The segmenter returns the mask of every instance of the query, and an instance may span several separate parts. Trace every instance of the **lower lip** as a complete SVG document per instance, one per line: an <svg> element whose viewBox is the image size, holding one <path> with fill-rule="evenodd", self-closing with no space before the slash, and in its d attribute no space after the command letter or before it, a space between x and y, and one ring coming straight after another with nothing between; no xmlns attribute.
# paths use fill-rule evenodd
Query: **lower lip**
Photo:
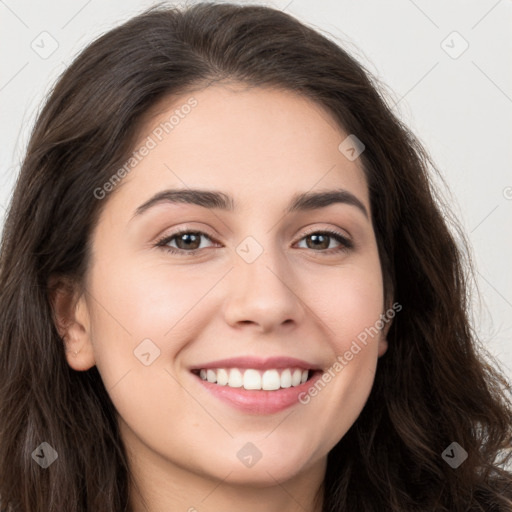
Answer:
<svg viewBox="0 0 512 512"><path fill-rule="evenodd" d="M258 414L270 414L279 412L299 403L299 395L306 392L322 375L322 371L316 371L309 380L298 386L269 391L263 390L247 390L243 388L232 388L227 385L223 386L203 380L198 376L193 374L204 388L220 400L234 407L247 413Z"/></svg>

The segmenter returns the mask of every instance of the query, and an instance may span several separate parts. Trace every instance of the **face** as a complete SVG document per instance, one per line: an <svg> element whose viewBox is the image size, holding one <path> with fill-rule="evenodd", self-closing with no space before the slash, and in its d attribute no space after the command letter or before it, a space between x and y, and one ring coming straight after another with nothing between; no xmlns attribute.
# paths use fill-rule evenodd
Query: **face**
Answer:
<svg viewBox="0 0 512 512"><path fill-rule="evenodd" d="M145 144L149 151L124 178L121 186L102 199L107 202L93 235L93 252L84 295L79 299L66 339L69 365L77 371L96 365L118 414L122 434L129 451L141 463L223 480L231 470L230 480L238 483L263 485L274 479L281 482L324 464L327 454L357 419L371 391L378 357L386 351L385 329L361 342L364 330L376 325L384 312L382 275L371 217L368 189L359 158L350 159L338 148L347 136L320 106L291 92L223 84L169 100L144 125L136 151ZM322 198L298 201L300 194L314 195L335 192ZM168 133L161 128L179 110ZM165 199L150 201L155 195L172 190ZM190 190L212 192L202 198ZM180 198L175 191L189 192ZM222 194L213 205L214 194Z"/></svg>

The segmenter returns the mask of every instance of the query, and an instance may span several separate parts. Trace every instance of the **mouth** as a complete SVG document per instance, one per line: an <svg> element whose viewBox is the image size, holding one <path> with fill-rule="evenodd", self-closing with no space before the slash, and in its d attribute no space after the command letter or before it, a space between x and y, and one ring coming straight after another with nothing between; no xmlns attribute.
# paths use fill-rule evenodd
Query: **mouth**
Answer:
<svg viewBox="0 0 512 512"><path fill-rule="evenodd" d="M189 369L197 383L213 397L228 405L245 413L262 415L276 413L299 403L299 399L325 373L319 366L302 360L286 357L276 357L263 360L250 357L242 357L222 360L198 365Z"/></svg>
<svg viewBox="0 0 512 512"><path fill-rule="evenodd" d="M246 390L265 391L274 391L299 386L309 381L315 374L320 372L320 370L297 368L299 367L277 368L262 370L254 368L241 368L234 367L230 368L204 368L192 370L192 373L196 375L202 380L220 386L225 386L229 388L242 388Z"/></svg>
<svg viewBox="0 0 512 512"><path fill-rule="evenodd" d="M271 368L263 369L238 367L226 368L200 368L191 370L191 373L201 387L205 389L213 398L245 414L262 415L275 414L303 402L299 399L323 376L323 371L316 369L306 369L291 366L286 368Z"/></svg>

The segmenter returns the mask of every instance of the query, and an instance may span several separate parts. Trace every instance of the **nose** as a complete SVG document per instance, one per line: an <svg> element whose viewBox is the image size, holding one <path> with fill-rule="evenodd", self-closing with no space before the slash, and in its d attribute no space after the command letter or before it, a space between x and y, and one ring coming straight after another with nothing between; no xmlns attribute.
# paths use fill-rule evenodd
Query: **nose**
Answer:
<svg viewBox="0 0 512 512"><path fill-rule="evenodd" d="M238 327L244 324L249 324L260 332L270 332L284 325L299 324L304 316L304 303L300 296L299 283L292 270L282 256L274 252L264 251L255 261L249 263L235 253L234 267L229 276L229 286L226 300L224 304L224 314L226 322L233 327Z"/></svg>

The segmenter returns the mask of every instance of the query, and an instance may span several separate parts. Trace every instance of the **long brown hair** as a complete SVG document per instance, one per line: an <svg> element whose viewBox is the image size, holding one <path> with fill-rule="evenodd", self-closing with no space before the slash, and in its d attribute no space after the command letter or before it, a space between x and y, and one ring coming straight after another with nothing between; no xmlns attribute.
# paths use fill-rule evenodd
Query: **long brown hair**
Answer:
<svg viewBox="0 0 512 512"><path fill-rule="evenodd" d="M285 88L309 98L328 109L347 133L353 133L366 144L361 159L369 188L374 225L387 296L403 305L388 334L389 350L379 361L372 392L359 418L328 455L323 511L385 511L462 512L482 510L512 510L512 476L505 468L511 456L512 411L510 383L478 339L469 322L468 295L474 276L466 239L431 183L435 168L421 144L391 111L371 74L338 45L286 13L265 6L202 3L184 9L156 6L100 37L81 53L58 80L35 124L5 221L0 261L0 495L4 504L21 511L74 512L129 512L130 474L114 408L96 367L79 373L67 365L63 341L56 329L50 297L49 276L60 276L63 283L81 285L90 260L91 232L109 198L99 201L93 192L104 185L132 152L144 115L160 100L227 78L254 86ZM31 455L45 441L58 453L58 460L42 471ZM452 468L441 455L455 441L469 454L458 468Z"/></svg>

